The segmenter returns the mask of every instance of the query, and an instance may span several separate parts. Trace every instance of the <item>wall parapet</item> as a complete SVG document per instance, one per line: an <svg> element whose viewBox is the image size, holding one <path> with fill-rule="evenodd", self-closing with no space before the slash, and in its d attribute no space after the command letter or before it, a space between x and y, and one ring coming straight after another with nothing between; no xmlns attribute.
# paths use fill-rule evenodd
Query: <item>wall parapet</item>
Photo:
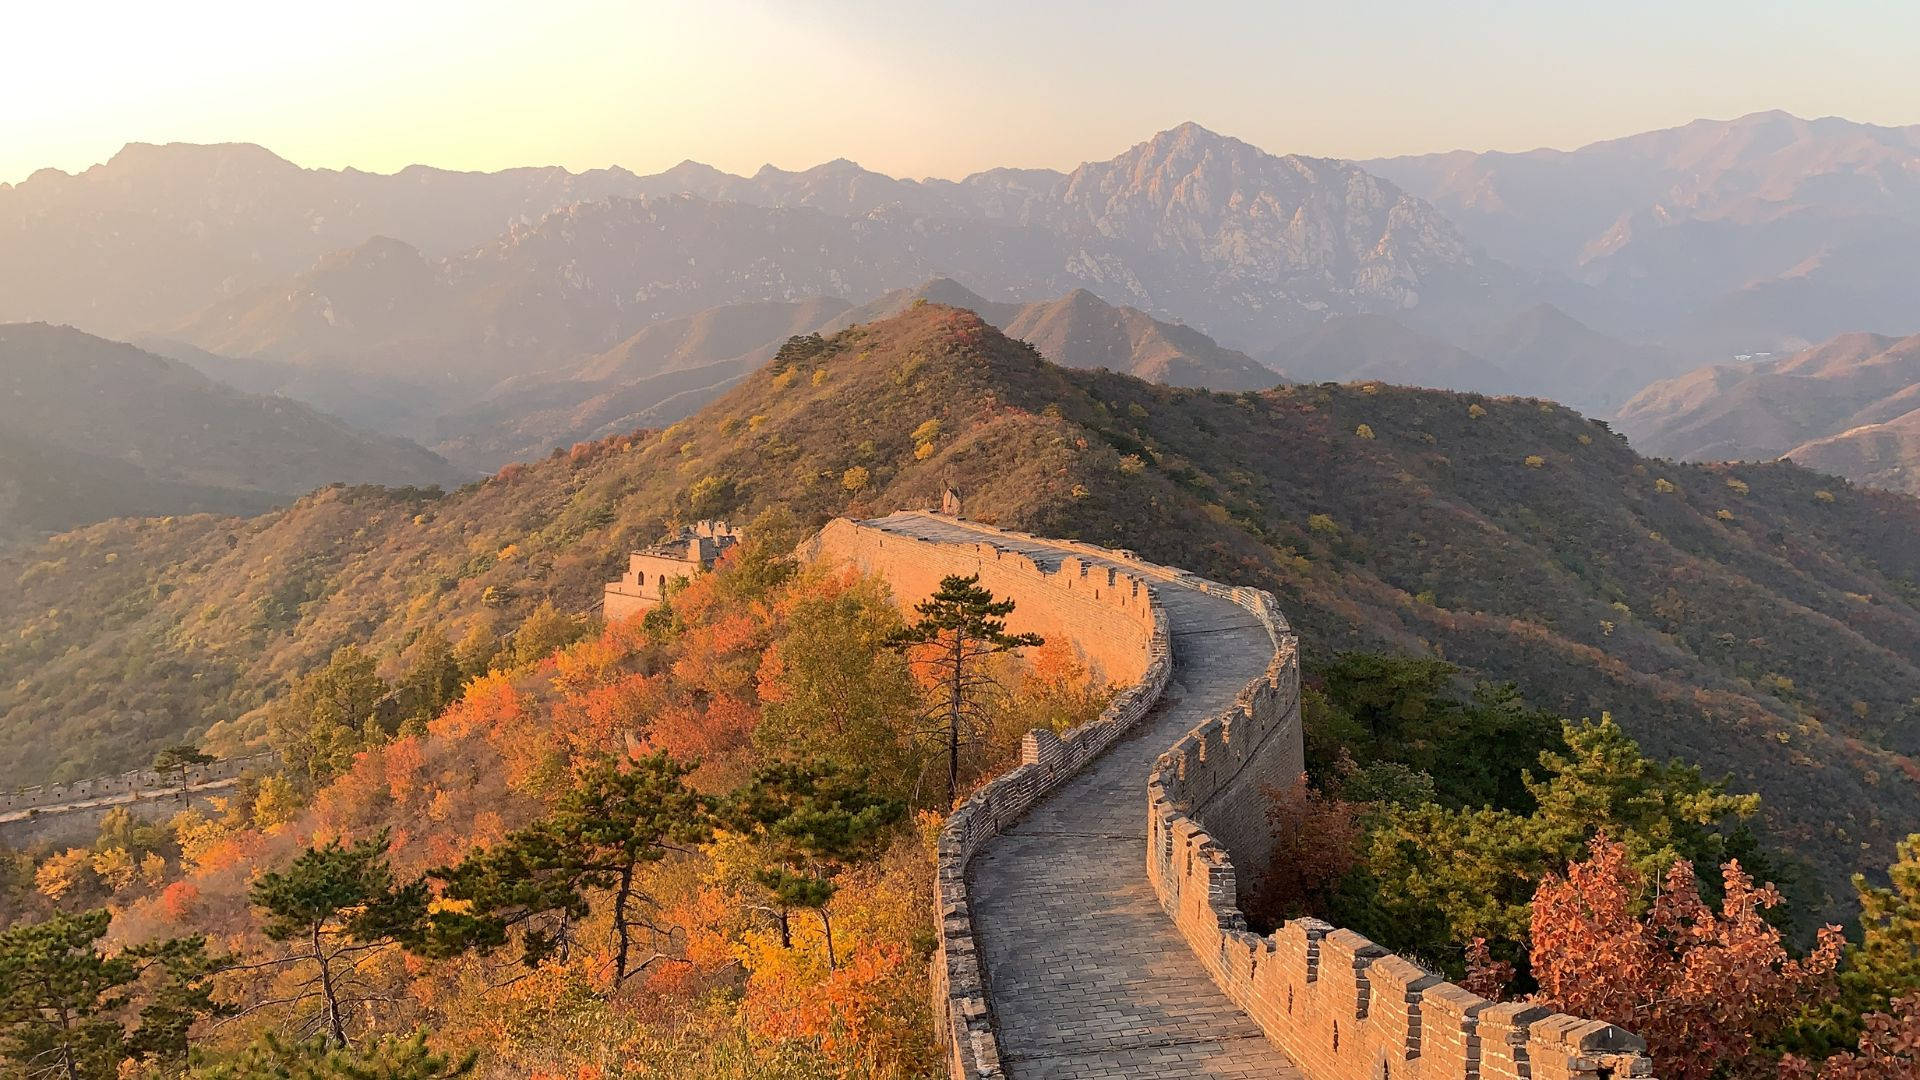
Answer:
<svg viewBox="0 0 1920 1080"><path fill-rule="evenodd" d="M1183 570L1147 562L1132 552L1039 537L967 521L966 529L1063 553L1061 568L1050 573L1028 557L993 545L925 540L838 518L809 543L803 555L847 560L893 580L901 562L918 562L916 586L943 573L988 567L1126 612L1145 633L1143 650L1129 645L1100 663L1115 681L1131 681L1097 720L1062 734L1034 730L1023 739L1021 765L984 785L949 815L939 835L935 895L938 949L933 971L935 1006L951 1074L957 1080L997 1080L1006 1076L991 1016L965 881L971 856L1143 718L1163 694L1173 668L1170 621L1148 582L1163 582L1230 599L1260 622L1274 643L1273 659L1225 711L1198 724L1160 756L1147 780L1147 874L1155 894L1211 978L1311 1080L1638 1080L1652 1075L1643 1041L1621 1028L1520 1003L1491 1003L1354 933L1312 918L1294 919L1265 937L1252 933L1239 905L1235 862L1207 822L1218 822L1225 833L1249 835L1246 801L1258 776L1247 768L1275 737L1292 740L1289 761L1297 776L1300 739L1298 640L1270 592L1214 582ZM929 512L902 516L957 522ZM1125 567L1089 566L1086 558Z"/></svg>
<svg viewBox="0 0 1920 1080"><path fill-rule="evenodd" d="M1239 905L1235 860L1207 827L1209 817L1238 817L1235 830L1245 834L1249 808L1220 806L1220 799L1272 736L1300 738L1298 645L1270 593L1203 582L1191 583L1232 598L1268 626L1276 651L1266 673L1248 684L1224 713L1201 722L1161 755L1149 776L1147 873L1161 903L1213 980L1311 1080L1556 1080L1651 1077L1644 1041L1621 1028L1521 1003L1493 1003L1419 967L1357 934L1312 918L1293 919L1265 937L1253 934ZM1242 802L1254 792L1235 792Z"/></svg>
<svg viewBox="0 0 1920 1080"><path fill-rule="evenodd" d="M55 812L56 808L130 797L134 800L176 793L183 775L189 788L239 777L250 769L270 765L274 759L271 751L219 760L204 764L186 766L184 770L137 769L116 775L83 779L64 784L33 785L0 792L0 816L28 811Z"/></svg>
<svg viewBox="0 0 1920 1080"><path fill-rule="evenodd" d="M983 584L1020 602L1008 623L1012 631L1065 632L1100 654L1088 657L1110 680L1128 682L1097 719L1058 734L1038 729L1023 736L1021 764L983 785L949 814L938 836L934 899L937 939L933 976L934 1004L951 1075L959 1080L997 1080L1006 1076L988 1004L985 973L977 944L966 878L967 866L976 852L1113 743L1152 709L1172 676L1170 622L1147 582L1155 573L1131 573L1087 560L1119 561L1126 553L1045 540L968 523L968 527L1026 543L1039 543L1068 553L1057 570L1048 571L1028 556L987 543L948 543L919 539L845 519L835 519L802 552L807 559L848 562L889 578L899 594L903 580L915 591L946 573L981 573Z"/></svg>

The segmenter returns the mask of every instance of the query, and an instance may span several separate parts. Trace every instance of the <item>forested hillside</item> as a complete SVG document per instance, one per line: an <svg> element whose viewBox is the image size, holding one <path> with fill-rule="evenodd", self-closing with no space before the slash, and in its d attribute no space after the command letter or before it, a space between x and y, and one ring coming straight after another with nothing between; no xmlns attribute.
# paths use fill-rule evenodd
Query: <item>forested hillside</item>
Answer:
<svg viewBox="0 0 1920 1080"><path fill-rule="evenodd" d="M1344 649L1385 647L1436 652L1478 677L1514 681L1535 704L1576 717L1608 710L1654 755L1685 757L1764 795L1781 841L1816 861L1836 896L1848 871L1891 861L1893 841L1920 826L1910 705L1920 694L1918 504L1780 464L1711 468L1642 460L1604 426L1548 403L1366 385L1295 387L1230 395L1155 386L1126 376L1058 369L964 311L926 304L826 339L802 338L708 409L675 428L587 444L446 496L336 487L254 520L191 518L100 524L0 564L0 665L23 676L0 690L0 737L24 751L0 768L0 783L118 768L181 736L217 725L215 745L232 746L262 729L255 710L288 679L356 643L396 675L408 646L428 630L452 640L510 629L541 603L586 611L629 548L654 539L671 520L718 515L739 519L782 503L804 524L934 502L943 481L963 492L969 517L1135 549L1153 559L1276 590L1299 629L1310 666Z"/></svg>

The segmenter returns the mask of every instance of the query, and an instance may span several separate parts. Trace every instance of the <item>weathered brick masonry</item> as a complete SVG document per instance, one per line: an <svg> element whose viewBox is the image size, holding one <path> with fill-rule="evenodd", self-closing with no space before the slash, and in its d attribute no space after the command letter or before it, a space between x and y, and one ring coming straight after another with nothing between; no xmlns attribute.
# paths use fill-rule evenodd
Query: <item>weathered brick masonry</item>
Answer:
<svg viewBox="0 0 1920 1080"><path fill-rule="evenodd" d="M1008 629L1072 640L1103 679L1127 685L1097 720L1056 737L1051 732L1031 731L1023 741L1022 765L981 787L947 819L939 838L935 889L938 947L932 975L935 1013L947 1051L951 1075L962 1080L1005 1077L988 1007L985 976L975 939L966 886L966 865L983 842L994 836L1146 714L1166 684L1172 667L1167 621L1142 579L1067 559L1051 574L1024 556L986 544L957 545L932 543L840 518L824 528L805 553L811 559L850 564L886 579L903 606L935 592L943 575L978 575L984 588L1017 601Z"/></svg>
<svg viewBox="0 0 1920 1080"><path fill-rule="evenodd" d="M950 816L940 836L936 901L940 949L934 971L935 1001L954 1078L1005 1077L967 887L967 863L986 842L999 835L1149 713L1171 677L1173 632L1154 587L1189 589L1229 599L1265 626L1274 654L1264 674L1247 685L1231 708L1199 725L1162 755L1146 784L1146 875L1158 899L1211 979L1305 1075L1316 1080L1508 1080L1649 1075L1640 1040L1618 1028L1523 1006L1490 1004L1359 937L1312 919L1295 920L1265 938L1251 934L1238 905L1235 851L1250 879L1270 846L1261 787L1290 781L1302 769L1296 641L1272 597L1264 591L1220 585L1122 552L1039 538L927 514L903 514L869 523L835 520L810 544L810 557L853 564L887 579L904 605L931 593L945 574L979 574L985 586L1018 602L1011 627L1073 642L1106 679L1128 685L1099 720L1057 738L1040 731L1026 736L1021 766L984 786ZM1051 571L1015 548L1038 549L1059 556ZM1177 1062L1155 1069L1153 1076L1187 1075ZM1271 1075L1293 1071L1281 1061ZM1035 865L1036 881L1051 868Z"/></svg>
<svg viewBox="0 0 1920 1080"><path fill-rule="evenodd" d="M1642 1077L1652 1073L1642 1040L1616 1027L1518 1004L1493 1004L1390 953L1358 934L1312 919L1293 920L1265 938L1251 933L1238 904L1238 877L1232 851L1243 852L1248 867L1266 850L1261 785L1283 783L1301 771L1298 644L1269 593L1234 588L1232 597L1268 625L1276 650L1265 677L1250 684L1229 711L1198 726L1163 755L1148 781L1148 874L1165 908L1218 984L1312 1080L1559 1080L1570 1077ZM1291 750L1279 757L1268 748L1280 738Z"/></svg>

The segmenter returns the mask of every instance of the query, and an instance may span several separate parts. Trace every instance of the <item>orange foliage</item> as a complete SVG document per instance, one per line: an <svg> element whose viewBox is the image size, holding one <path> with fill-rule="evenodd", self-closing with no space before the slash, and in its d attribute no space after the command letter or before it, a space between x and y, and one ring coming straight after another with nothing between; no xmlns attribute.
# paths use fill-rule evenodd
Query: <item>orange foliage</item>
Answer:
<svg viewBox="0 0 1920 1080"><path fill-rule="evenodd" d="M920 978L905 949L896 944L859 945L833 971L825 972L800 964L771 965L755 971L743 1009L753 1030L767 1038L805 1040L846 1071L875 1070L912 1054L918 1038L912 1017L900 1010L907 984Z"/></svg>
<svg viewBox="0 0 1920 1080"><path fill-rule="evenodd" d="M423 787L420 774L425 761L423 749L418 738L411 736L403 736L388 744L384 749L383 758L387 783L390 795L396 801L405 801L410 795L418 792Z"/></svg>
<svg viewBox="0 0 1920 1080"><path fill-rule="evenodd" d="M1561 1011L1618 1024L1646 1038L1658 1075L1679 1080L1702 1080L1749 1062L1755 1044L1790 1021L1804 1002L1826 985L1845 944L1838 926L1822 929L1817 949L1803 961L1791 958L1762 913L1781 899L1773 886L1756 887L1735 861L1724 866L1725 898L1717 914L1700 899L1691 864L1677 860L1644 916L1635 915L1647 885L1621 846L1601 835L1591 843L1589 859L1571 866L1566 878L1550 877L1538 889L1532 911L1531 950L1541 1001Z"/></svg>
<svg viewBox="0 0 1920 1080"><path fill-rule="evenodd" d="M184 924L193 917L198 908L200 889L189 881L177 881L168 885L160 894L159 903L162 916L169 921L178 924Z"/></svg>

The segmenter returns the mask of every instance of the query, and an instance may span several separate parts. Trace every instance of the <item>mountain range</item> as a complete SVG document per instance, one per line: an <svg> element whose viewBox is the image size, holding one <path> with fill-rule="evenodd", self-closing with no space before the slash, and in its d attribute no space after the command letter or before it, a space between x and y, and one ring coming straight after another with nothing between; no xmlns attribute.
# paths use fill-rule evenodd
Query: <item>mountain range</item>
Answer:
<svg viewBox="0 0 1920 1080"><path fill-rule="evenodd" d="M537 457L557 447L682 420L769 359L789 337L834 330L896 313L914 302L929 300L972 309L995 325L1034 344L1048 359L1067 367L1120 370L1167 384L1233 390L1264 388L1282 379L1273 370L1187 327L1161 322L1133 308L1111 306L1084 289L1058 299L1027 304L989 301L949 278L935 278L915 288L892 290L858 307L836 297L726 304L688 316L654 321L622 342L581 362L504 379L475 403L435 415L425 430L434 450L482 470Z"/></svg>
<svg viewBox="0 0 1920 1080"><path fill-rule="evenodd" d="M186 365L65 327L42 324L0 325L0 539L17 540L121 515L159 515L200 511L255 512L332 482L422 485L459 483L470 476L415 443L358 430L293 400L243 393L211 380Z"/></svg>
<svg viewBox="0 0 1920 1080"><path fill-rule="evenodd" d="M1646 452L1690 460L1764 460L1781 457L1864 484L1920 494L1920 335L1895 339L1857 332L1785 357L1709 367L1648 386L1619 412L1618 425Z"/></svg>
<svg viewBox="0 0 1920 1080"><path fill-rule="evenodd" d="M1849 330L1913 333L1920 299L1920 126L1884 127L1830 117L1807 120L1775 110L1724 121L1706 120L1563 151L1457 152L1366 161L1360 165L1429 201L1493 257L1542 273L1547 294L1583 320L1631 336L1655 337L1707 359L1724 359L1737 352L1799 348Z"/></svg>
<svg viewBox="0 0 1920 1080"><path fill-rule="evenodd" d="M234 750L258 734L258 706L283 683L352 641L395 671L420 633L505 632L540 603L588 611L629 550L656 539L670 521L718 514L740 522L775 507L800 525L933 503L951 482L971 518L1133 549L1220 578L1274 589L1314 663L1345 649L1395 648L1443 656L1481 678L1514 681L1532 702L1574 717L1612 711L1654 754L1682 756L1765 796L1782 842L1812 859L1836 897L1855 865L1886 860L1894 841L1920 826L1920 794L1900 777L1920 751L1907 710L1920 693L1919 504L1902 496L1849 489L1788 462L1713 468L1644 459L1600 425L1541 401L1378 386L1294 385L1229 396L1152 384L1125 374L1058 368L968 311L911 302L894 317L793 343L671 431L621 435L502 472L453 494L332 487L261 516L104 522L0 558L0 668L20 676L0 686L0 740L21 752L0 762L0 783L101 771L144 760L158 746L215 724L214 744Z"/></svg>

